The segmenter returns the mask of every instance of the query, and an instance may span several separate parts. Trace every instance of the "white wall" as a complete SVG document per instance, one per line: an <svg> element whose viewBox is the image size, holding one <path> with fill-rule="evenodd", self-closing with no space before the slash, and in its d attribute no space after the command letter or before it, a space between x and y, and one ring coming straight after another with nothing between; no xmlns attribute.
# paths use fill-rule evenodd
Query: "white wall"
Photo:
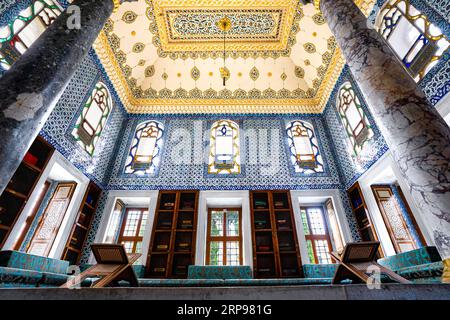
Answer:
<svg viewBox="0 0 450 320"><path fill-rule="evenodd" d="M243 264L253 268L252 237L251 228L250 208L249 197L249 191L200 191L199 197L197 225L196 250L195 265L205 265L206 255L206 242L207 228L208 208L241 207L242 211L242 228Z"/></svg>
<svg viewBox="0 0 450 320"><path fill-rule="evenodd" d="M291 190L291 197L295 222L295 224L300 250L302 264L307 264L311 263L309 259L303 227L300 210L300 205L322 205L326 200L331 199L336 213L341 234L344 244L348 242L352 242L353 240L346 216L345 217L345 212L338 189L321 189L317 190ZM335 248L332 237L331 236L332 247Z"/></svg>
<svg viewBox="0 0 450 320"><path fill-rule="evenodd" d="M139 260L139 264L145 265L151 239L151 235L158 196L158 190L113 190L108 192L108 195L106 203L95 239L94 243L102 243L105 241L107 230L111 216L114 210L114 206L117 200L123 198L149 198L148 207L148 216L142 243L142 254ZM91 253L89 260L89 263L95 263L95 259Z"/></svg>

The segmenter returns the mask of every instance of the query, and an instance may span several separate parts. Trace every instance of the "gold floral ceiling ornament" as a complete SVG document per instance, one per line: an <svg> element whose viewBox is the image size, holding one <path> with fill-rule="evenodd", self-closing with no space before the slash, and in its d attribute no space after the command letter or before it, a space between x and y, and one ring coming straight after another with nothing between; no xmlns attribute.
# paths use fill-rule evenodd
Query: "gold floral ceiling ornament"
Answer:
<svg viewBox="0 0 450 320"><path fill-rule="evenodd" d="M226 16L222 17L217 23L217 27L223 32L223 45L224 43L223 52L223 61L224 65L220 69L220 73L223 80L223 86L227 85L226 84L226 80L228 80L230 76L230 72L226 67L226 35L231 28L231 20Z"/></svg>

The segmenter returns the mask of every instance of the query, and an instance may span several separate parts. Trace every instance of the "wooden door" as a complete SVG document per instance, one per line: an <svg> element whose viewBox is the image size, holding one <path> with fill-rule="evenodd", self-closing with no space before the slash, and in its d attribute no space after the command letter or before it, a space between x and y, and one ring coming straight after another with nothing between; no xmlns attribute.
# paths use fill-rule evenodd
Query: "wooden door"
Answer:
<svg viewBox="0 0 450 320"><path fill-rule="evenodd" d="M403 215L399 204L394 195L389 185L381 185L379 186L371 186L373 192L387 229L397 254L398 253L409 251L417 248L417 245L412 237Z"/></svg>
<svg viewBox="0 0 450 320"><path fill-rule="evenodd" d="M46 209L39 222L38 227L32 239L28 248L27 253L43 256L48 256L49 253L60 227L72 197L77 184L74 182L64 182L58 184Z"/></svg>

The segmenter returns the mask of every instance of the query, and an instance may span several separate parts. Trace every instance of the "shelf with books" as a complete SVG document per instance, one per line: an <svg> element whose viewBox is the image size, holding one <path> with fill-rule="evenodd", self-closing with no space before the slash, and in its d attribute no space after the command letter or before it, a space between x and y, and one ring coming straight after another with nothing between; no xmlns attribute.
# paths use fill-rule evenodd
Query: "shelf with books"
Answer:
<svg viewBox="0 0 450 320"><path fill-rule="evenodd" d="M195 240L196 234L198 191L184 190L174 191L160 191L152 234L150 250L148 254L146 268L146 274L148 277L171 278L187 277L187 266L194 263L195 253Z"/></svg>
<svg viewBox="0 0 450 320"><path fill-rule="evenodd" d="M300 277L303 275L293 214L292 211L289 191L258 191L252 191L250 196L251 204L252 236L253 242L254 264L254 274L256 278L279 277Z"/></svg>

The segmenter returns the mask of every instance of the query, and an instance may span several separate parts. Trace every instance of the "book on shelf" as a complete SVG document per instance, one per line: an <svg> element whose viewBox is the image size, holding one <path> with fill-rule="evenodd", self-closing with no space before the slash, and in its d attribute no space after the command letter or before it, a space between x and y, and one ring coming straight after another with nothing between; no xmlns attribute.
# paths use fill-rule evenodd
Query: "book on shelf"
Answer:
<svg viewBox="0 0 450 320"><path fill-rule="evenodd" d="M255 222L255 226L260 229L262 229L266 226L267 222L268 221L262 220L258 220L256 221Z"/></svg>
<svg viewBox="0 0 450 320"><path fill-rule="evenodd" d="M194 209L194 202L195 201L187 200L182 203L181 210L190 210Z"/></svg>
<svg viewBox="0 0 450 320"><path fill-rule="evenodd" d="M192 220L181 220L181 228L191 228L192 226Z"/></svg>
<svg viewBox="0 0 450 320"><path fill-rule="evenodd" d="M35 166L37 164L38 160L38 158L29 152L28 151L25 155L25 158L24 156L23 161L31 165Z"/></svg>
<svg viewBox="0 0 450 320"><path fill-rule="evenodd" d="M189 251L190 247L190 243L179 243L177 247L181 250Z"/></svg>
<svg viewBox="0 0 450 320"><path fill-rule="evenodd" d="M263 209L267 208L267 201L263 200L255 200L255 207L258 209Z"/></svg>
<svg viewBox="0 0 450 320"><path fill-rule="evenodd" d="M175 204L176 203L171 202L167 202L163 204L164 208L173 208Z"/></svg>
<svg viewBox="0 0 450 320"><path fill-rule="evenodd" d="M274 204L274 206L278 208L283 207L285 207L285 205L283 201L275 201Z"/></svg>
<svg viewBox="0 0 450 320"><path fill-rule="evenodd" d="M157 246L157 250L166 250L168 249L168 245L166 244L160 244L158 245Z"/></svg>
<svg viewBox="0 0 450 320"><path fill-rule="evenodd" d="M163 228L165 228L170 229L172 224L172 221L160 221L159 220L158 227Z"/></svg>

